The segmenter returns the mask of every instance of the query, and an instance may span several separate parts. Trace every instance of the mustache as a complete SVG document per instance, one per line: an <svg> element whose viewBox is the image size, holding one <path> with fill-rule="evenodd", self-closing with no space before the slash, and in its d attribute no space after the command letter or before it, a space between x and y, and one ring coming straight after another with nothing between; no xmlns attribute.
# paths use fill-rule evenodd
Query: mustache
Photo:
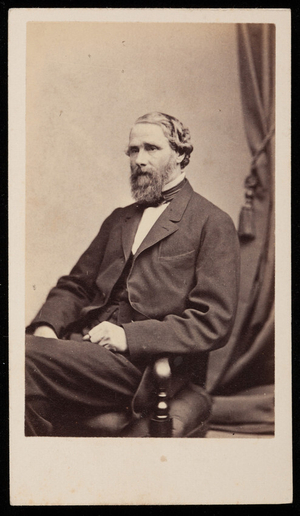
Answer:
<svg viewBox="0 0 300 516"><path fill-rule="evenodd" d="M141 169L137 164L135 167L131 169L131 174L133 177L144 176L149 175L147 176L152 176L153 174L152 170L146 169Z"/></svg>
<svg viewBox="0 0 300 516"><path fill-rule="evenodd" d="M131 169L131 173L134 174L143 176L144 175L150 175L152 174L152 170L146 169L145 168L143 169L138 165L134 165L136 166Z"/></svg>

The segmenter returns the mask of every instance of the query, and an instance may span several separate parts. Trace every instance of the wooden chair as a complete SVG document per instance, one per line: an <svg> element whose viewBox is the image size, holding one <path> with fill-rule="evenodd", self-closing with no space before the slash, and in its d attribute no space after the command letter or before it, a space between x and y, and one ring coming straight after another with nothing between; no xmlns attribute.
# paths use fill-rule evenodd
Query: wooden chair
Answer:
<svg viewBox="0 0 300 516"><path fill-rule="evenodd" d="M190 384L176 394L174 398L169 399L168 388L171 377L171 370L168 357L158 359L155 363L153 371L157 388L157 399L152 415L138 420L134 419L129 412L125 413L112 412L93 417L85 421L83 425L73 428L73 436L99 437L205 437L211 410L211 399L204 389L195 384ZM69 431L67 436L72 436Z"/></svg>

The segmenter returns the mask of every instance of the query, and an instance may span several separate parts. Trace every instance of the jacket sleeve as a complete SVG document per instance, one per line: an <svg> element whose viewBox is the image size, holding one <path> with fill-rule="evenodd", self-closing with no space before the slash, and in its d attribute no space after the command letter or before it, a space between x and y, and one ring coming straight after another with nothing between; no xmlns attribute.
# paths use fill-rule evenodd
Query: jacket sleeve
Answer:
<svg viewBox="0 0 300 516"><path fill-rule="evenodd" d="M149 320L133 322L123 325L126 335L130 355L134 358L141 358L151 355L170 354L184 354L210 351L224 346L229 338L234 322L237 305L239 281L239 243L234 225L231 219L227 214L220 212L218 216L208 218L202 230L201 241L197 257L195 275L195 281L187 299L185 311L180 315L169 314L162 320Z"/></svg>
<svg viewBox="0 0 300 516"><path fill-rule="evenodd" d="M95 282L103 257L114 215L117 209L103 222L99 232L88 248L82 255L71 271L69 275L64 276L59 279L56 286L50 291L45 302L36 316L31 323L26 329L26 333L32 333L37 326L44 324L51 326L54 330L58 337L62 337L67 326L77 320L82 309L90 303L94 297L96 290L96 286Z"/></svg>

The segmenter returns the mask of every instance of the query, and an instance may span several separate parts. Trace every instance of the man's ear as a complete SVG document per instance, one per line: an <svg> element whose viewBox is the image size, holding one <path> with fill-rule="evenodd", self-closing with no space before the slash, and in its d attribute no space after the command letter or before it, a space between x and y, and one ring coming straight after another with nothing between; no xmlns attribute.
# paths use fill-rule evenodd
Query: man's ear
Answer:
<svg viewBox="0 0 300 516"><path fill-rule="evenodd" d="M183 160L185 156L185 154L183 153L181 154L177 153L176 160L177 164L180 164Z"/></svg>

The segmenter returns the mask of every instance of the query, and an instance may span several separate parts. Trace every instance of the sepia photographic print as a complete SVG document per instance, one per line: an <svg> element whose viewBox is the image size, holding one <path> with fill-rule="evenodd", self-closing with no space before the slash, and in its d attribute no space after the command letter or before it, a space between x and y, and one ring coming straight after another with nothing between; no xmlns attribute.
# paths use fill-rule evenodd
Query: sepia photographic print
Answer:
<svg viewBox="0 0 300 516"><path fill-rule="evenodd" d="M178 9L12 9L9 18L10 272L10 381L11 505L73 505L276 504L292 502L291 466L290 285L290 168L289 145L290 123L290 12L286 9Z"/></svg>

